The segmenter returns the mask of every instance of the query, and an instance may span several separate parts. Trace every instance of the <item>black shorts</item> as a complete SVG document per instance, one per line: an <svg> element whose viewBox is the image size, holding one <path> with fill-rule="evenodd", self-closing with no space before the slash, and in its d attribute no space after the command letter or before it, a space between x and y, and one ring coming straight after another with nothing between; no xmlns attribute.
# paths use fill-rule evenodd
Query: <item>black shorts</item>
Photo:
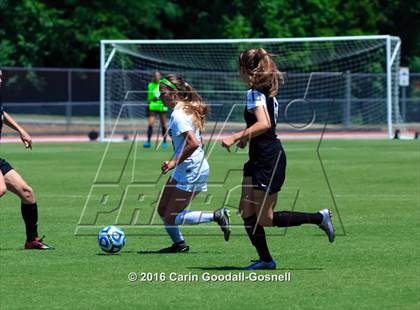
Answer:
<svg viewBox="0 0 420 310"><path fill-rule="evenodd" d="M265 158L261 157L257 158L252 158L247 162L245 164L243 169L244 173L243 175L248 177L252 177L252 182L256 189L265 191L271 194L279 192L285 180L286 164L286 156L284 151L281 147L281 149L275 152L275 154L271 154Z"/></svg>
<svg viewBox="0 0 420 310"><path fill-rule="evenodd" d="M155 116L161 114L166 114L169 112L165 111L158 111L150 110L149 106L147 106L146 111L146 117Z"/></svg>
<svg viewBox="0 0 420 310"><path fill-rule="evenodd" d="M0 170L3 176L7 174L9 171L13 170L13 167L5 160L0 158Z"/></svg>

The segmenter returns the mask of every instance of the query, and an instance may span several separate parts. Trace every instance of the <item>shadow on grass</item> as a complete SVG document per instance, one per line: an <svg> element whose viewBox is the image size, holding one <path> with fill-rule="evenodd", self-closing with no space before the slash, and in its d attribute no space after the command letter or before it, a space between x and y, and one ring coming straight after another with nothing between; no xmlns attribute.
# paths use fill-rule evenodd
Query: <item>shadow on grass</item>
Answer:
<svg viewBox="0 0 420 310"><path fill-rule="evenodd" d="M222 252L206 251L197 252L171 253L162 253L158 251L160 250L141 251L133 250L126 250L128 251L124 251L116 253L96 253L97 256L112 256L116 255L133 254L150 255L148 254L163 255L173 255L177 254L184 255L205 254L223 254Z"/></svg>
<svg viewBox="0 0 420 310"><path fill-rule="evenodd" d="M168 255L181 254L187 255L198 254L224 254L221 252L207 251L195 252L191 252L165 253L159 252L159 250L150 250L148 251L127 251L129 252L141 254L154 254L165 255L170 254Z"/></svg>
<svg viewBox="0 0 420 310"><path fill-rule="evenodd" d="M22 247L23 248L0 248L0 251L5 252L13 252L17 251L18 252L22 251L27 252L52 252L56 250L55 248L45 249L26 249Z"/></svg>
<svg viewBox="0 0 420 310"><path fill-rule="evenodd" d="M215 267L187 267L187 269L195 270L212 271L221 271L238 270L244 270L243 267L233 266L219 266Z"/></svg>
<svg viewBox="0 0 420 310"><path fill-rule="evenodd" d="M219 271L240 270L244 271L244 267L230 266L217 266L213 267L187 267L187 268L192 270L213 271ZM276 269L276 271L321 271L325 270L322 268L312 267L294 268L280 267ZM275 271L274 270L270 270L273 271Z"/></svg>
<svg viewBox="0 0 420 310"><path fill-rule="evenodd" d="M25 250L24 248L0 248L0 251L20 251Z"/></svg>
<svg viewBox="0 0 420 310"><path fill-rule="evenodd" d="M98 253L95 255L100 256L118 256L122 253Z"/></svg>

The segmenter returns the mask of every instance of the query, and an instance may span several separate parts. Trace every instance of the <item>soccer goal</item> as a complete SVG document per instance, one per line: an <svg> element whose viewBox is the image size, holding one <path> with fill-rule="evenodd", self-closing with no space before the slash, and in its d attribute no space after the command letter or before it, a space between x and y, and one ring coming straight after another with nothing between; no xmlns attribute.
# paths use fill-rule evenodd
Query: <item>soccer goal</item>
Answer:
<svg viewBox="0 0 420 310"><path fill-rule="evenodd" d="M242 117L246 87L239 77L238 66L238 57L241 51L255 47L262 47L273 54L280 70L285 73L285 81L281 88L277 97L279 104L279 132L300 130L316 132L324 129L344 134L366 132L377 132L392 139L394 130L405 128L400 115L398 95L398 78L401 44L400 38L387 35L372 36L253 39L193 40L102 40L100 46L101 59L100 84L100 141L146 132L146 125L147 85L155 71L160 71L164 75L171 73L182 76L195 87L211 106L209 121L227 124L224 128L228 129L243 122Z"/></svg>

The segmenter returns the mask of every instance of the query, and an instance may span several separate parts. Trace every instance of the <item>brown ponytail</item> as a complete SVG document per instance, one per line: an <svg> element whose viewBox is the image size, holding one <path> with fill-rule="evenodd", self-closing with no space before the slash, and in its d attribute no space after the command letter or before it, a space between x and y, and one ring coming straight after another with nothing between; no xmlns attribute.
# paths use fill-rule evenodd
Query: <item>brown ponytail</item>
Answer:
<svg viewBox="0 0 420 310"><path fill-rule="evenodd" d="M204 124L209 111L209 109L202 97L197 93L193 87L182 78L171 74L165 78L176 86L174 94L174 99L177 103L175 109L181 109L187 114L192 116L193 121L194 125L202 131L205 129Z"/></svg>
<svg viewBox="0 0 420 310"><path fill-rule="evenodd" d="M269 54L264 48L256 48L247 50L241 53L239 57L239 67L246 72L249 78L248 82L250 87L266 94L270 97L276 96L278 92L279 83L283 83L284 79L283 74L278 70L277 66L272 57L273 55Z"/></svg>

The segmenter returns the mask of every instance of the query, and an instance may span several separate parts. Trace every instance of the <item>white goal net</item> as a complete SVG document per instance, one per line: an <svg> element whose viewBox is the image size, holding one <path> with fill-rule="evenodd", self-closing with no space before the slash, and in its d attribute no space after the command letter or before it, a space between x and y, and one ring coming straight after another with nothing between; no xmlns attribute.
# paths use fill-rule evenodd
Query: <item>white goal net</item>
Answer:
<svg viewBox="0 0 420 310"><path fill-rule="evenodd" d="M286 78L277 97L279 104L279 132L302 130L313 132L323 130L346 134L356 132L379 132L392 138L394 128L403 128L398 101L398 75L401 43L399 37L383 36L365 36L361 37L337 37L315 38L214 40L101 40L101 130L100 135L102 140L145 133L146 127L147 85L155 71L160 71L163 76L170 73L183 76L206 100L212 106L208 123L216 122L228 124L226 131L242 122L243 105L247 88L239 77L238 66L238 57L241 51L256 47L263 47L272 54L280 70L285 73Z"/></svg>

